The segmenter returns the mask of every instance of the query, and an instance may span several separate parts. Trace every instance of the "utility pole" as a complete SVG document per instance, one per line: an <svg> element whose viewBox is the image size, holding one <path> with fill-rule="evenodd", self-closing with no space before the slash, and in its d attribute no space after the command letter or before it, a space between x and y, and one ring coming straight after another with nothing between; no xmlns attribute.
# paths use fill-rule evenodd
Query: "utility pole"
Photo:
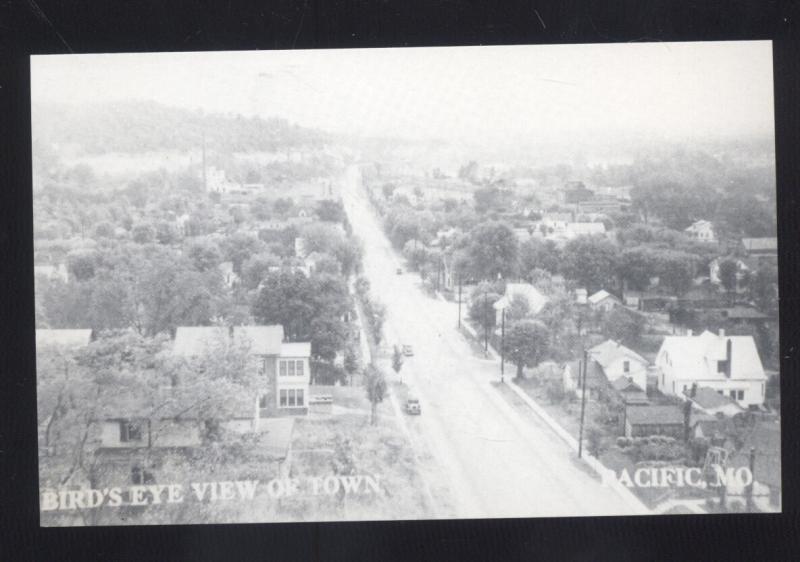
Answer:
<svg viewBox="0 0 800 562"><path fill-rule="evenodd" d="M458 328L461 329L461 322L462 290L462 280L460 272L458 278Z"/></svg>
<svg viewBox="0 0 800 562"><path fill-rule="evenodd" d="M204 191L206 192L208 191L206 171L206 148L205 131L202 134L202 174Z"/></svg>
<svg viewBox="0 0 800 562"><path fill-rule="evenodd" d="M750 450L749 461L749 466L751 477L751 482L747 485L746 490L746 512L754 512L753 496L754 480L755 448L751 446Z"/></svg>
<svg viewBox="0 0 800 562"><path fill-rule="evenodd" d="M500 366L501 372L501 383L504 382L504 345L505 323L505 306L502 310L501 330L501 350L500 348L501 360Z"/></svg>
<svg viewBox="0 0 800 562"><path fill-rule="evenodd" d="M582 374L581 409L580 424L578 446L579 444L578 457L581 458L582 454L583 437L585 413L585 401L586 383L588 351L584 348L583 357L583 362L581 370Z"/></svg>
<svg viewBox="0 0 800 562"><path fill-rule="evenodd" d="M486 290L484 293L484 309L483 313L484 333L484 340L485 354L488 356L488 303L488 293Z"/></svg>

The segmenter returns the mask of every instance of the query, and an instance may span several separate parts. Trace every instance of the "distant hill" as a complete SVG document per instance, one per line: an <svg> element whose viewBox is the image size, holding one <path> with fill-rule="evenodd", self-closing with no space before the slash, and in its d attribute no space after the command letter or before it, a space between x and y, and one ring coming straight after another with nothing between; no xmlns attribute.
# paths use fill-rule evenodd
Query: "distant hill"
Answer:
<svg viewBox="0 0 800 562"><path fill-rule="evenodd" d="M278 118L265 119L238 115L211 114L172 107L149 101L131 101L82 106L47 104L33 104L33 137L41 142L80 146L88 154L101 154L110 152L133 153L167 150L186 150L200 148L205 133L207 147L212 150L225 152L270 151L303 147L320 147L326 143L329 136L320 131L290 124L287 120Z"/></svg>

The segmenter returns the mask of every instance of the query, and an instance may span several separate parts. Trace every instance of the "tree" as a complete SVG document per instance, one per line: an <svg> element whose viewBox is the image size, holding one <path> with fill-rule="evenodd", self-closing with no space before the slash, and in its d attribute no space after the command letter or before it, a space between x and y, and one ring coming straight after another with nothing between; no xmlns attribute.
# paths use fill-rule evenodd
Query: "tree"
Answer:
<svg viewBox="0 0 800 562"><path fill-rule="evenodd" d="M80 281L85 281L92 278L95 274L97 256L93 252L79 251L68 255L68 269L71 278Z"/></svg>
<svg viewBox="0 0 800 562"><path fill-rule="evenodd" d="M608 240L602 237L580 236L566 243L564 248L561 269L566 277L575 281L581 286L586 287L590 294L600 289L612 287L615 285L617 270L618 252L615 246Z"/></svg>
<svg viewBox="0 0 800 562"><path fill-rule="evenodd" d="M263 252L250 256L243 264L241 278L245 287L249 289L256 289L259 285L267 276L272 268L280 265L280 259L276 256L268 252Z"/></svg>
<svg viewBox="0 0 800 562"><path fill-rule="evenodd" d="M511 323L522 320L528 317L531 313L530 305L528 299L522 295L516 294L512 298L510 303L505 313L506 322Z"/></svg>
<svg viewBox="0 0 800 562"><path fill-rule="evenodd" d="M655 271L659 278L660 284L671 289L676 294L684 294L691 286L699 257L683 251L673 250L656 250L657 263Z"/></svg>
<svg viewBox="0 0 800 562"><path fill-rule="evenodd" d="M618 306L605 314L602 321L602 332L605 337L618 341L627 346L635 346L640 342L646 326L646 318L640 314L622 307Z"/></svg>
<svg viewBox="0 0 800 562"><path fill-rule="evenodd" d="M759 309L766 314L776 317L778 310L778 271L776 266L771 264L764 264L757 269L749 285L750 296L756 304Z"/></svg>
<svg viewBox="0 0 800 562"><path fill-rule="evenodd" d="M315 317L310 321L311 343L311 348L312 356L316 357L325 361L332 362L335 358L338 352L343 349L347 341L348 334L344 324L339 318L328 315Z"/></svg>
<svg viewBox="0 0 800 562"><path fill-rule="evenodd" d="M504 278L513 277L517 271L518 249L518 242L512 230L504 224L496 222L490 222L478 225L470 233L470 243L467 250L467 254L470 260L472 273L479 279L488 280L497 279L499 274Z"/></svg>
<svg viewBox="0 0 800 562"><path fill-rule="evenodd" d="M487 284L485 292L481 286L474 290L471 296L469 310L469 317L475 322L485 327L491 327L495 325L495 312L493 305L502 297L499 293L491 292Z"/></svg>
<svg viewBox="0 0 800 562"><path fill-rule="evenodd" d="M388 183L382 186L381 190L383 195L385 199L389 200L392 196L395 190L396 190L396 186L394 184Z"/></svg>
<svg viewBox="0 0 800 562"><path fill-rule="evenodd" d="M392 358L392 367L396 374L400 375L399 374L402 368L404 360L403 359L403 354L398 346L394 346Z"/></svg>
<svg viewBox="0 0 800 562"><path fill-rule="evenodd" d="M555 273L559 271L559 267L561 260L561 253L558 248L552 240L542 240L531 238L521 244L519 249L520 271L523 275L529 275L532 270L537 269L545 270L551 273Z"/></svg>
<svg viewBox="0 0 800 562"><path fill-rule="evenodd" d="M352 385L352 376L357 373L360 367L358 355L356 353L354 345L349 345L346 349L344 357L343 366L346 372L350 376L349 384Z"/></svg>
<svg viewBox="0 0 800 562"><path fill-rule="evenodd" d="M232 262L234 272L241 275L243 262L251 256L262 252L266 249L266 245L254 235L238 232L222 240L221 246L222 253L225 259Z"/></svg>
<svg viewBox="0 0 800 562"><path fill-rule="evenodd" d="M473 193L475 204L475 210L479 213L485 213L496 210L502 210L508 206L510 202L510 192L506 190L502 190L493 186L476 189Z"/></svg>
<svg viewBox="0 0 800 562"><path fill-rule="evenodd" d="M627 283L628 288L635 290L642 291L648 288L650 281L657 269L658 257L653 249L642 246L638 246L631 248L627 248L622 251L618 266L619 274Z"/></svg>
<svg viewBox="0 0 800 562"><path fill-rule="evenodd" d="M523 367L534 367L544 358L548 348L548 335L547 330L543 323L535 320L522 320L507 327L504 342L504 350L505 356L509 361L517 366L516 377L521 378L523 374Z"/></svg>
<svg viewBox="0 0 800 562"><path fill-rule="evenodd" d="M293 209L294 205L294 201L290 198L279 198L274 201L273 206L274 213L280 216L286 216Z"/></svg>
<svg viewBox="0 0 800 562"><path fill-rule="evenodd" d="M320 200L316 206L316 211L317 215L321 221L340 223L344 221L346 217L341 201L331 200Z"/></svg>
<svg viewBox="0 0 800 562"><path fill-rule="evenodd" d="M155 239L156 233L154 228L148 224L139 224L134 226L132 232L132 239L139 244L147 244L152 243Z"/></svg>
<svg viewBox="0 0 800 562"><path fill-rule="evenodd" d="M603 432L598 428L594 426L590 426L587 430L587 450L589 454L596 458L597 458L605 451Z"/></svg>
<svg viewBox="0 0 800 562"><path fill-rule="evenodd" d="M720 283L731 299L732 299L737 290L739 282L739 269L737 261L733 259L724 259L719 264L719 270L718 274Z"/></svg>
<svg viewBox="0 0 800 562"><path fill-rule="evenodd" d="M186 253L193 266L197 271L202 272L208 271L217 268L222 261L222 256L218 244L210 239L197 239L190 243Z"/></svg>
<svg viewBox="0 0 800 562"><path fill-rule="evenodd" d="M377 405L383 401L387 393L388 387L383 373L371 363L367 368L366 387L367 397L371 404L371 419L370 423L374 425L376 420Z"/></svg>

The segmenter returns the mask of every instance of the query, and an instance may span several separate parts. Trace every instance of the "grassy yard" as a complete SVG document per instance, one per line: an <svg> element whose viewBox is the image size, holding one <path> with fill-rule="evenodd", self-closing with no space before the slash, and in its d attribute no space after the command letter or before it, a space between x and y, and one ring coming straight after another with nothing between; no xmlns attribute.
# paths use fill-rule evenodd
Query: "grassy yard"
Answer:
<svg viewBox="0 0 800 562"><path fill-rule="evenodd" d="M339 474L370 476L379 479L379 493L321 494L304 493L281 500L278 517L283 520L344 520L423 518L433 516L424 494L413 449L399 426L388 398L379 405L376 424L372 426L368 415L350 413L314 418L299 418L296 423L292 440L293 456L291 476L302 481ZM334 392L334 403L356 411L367 412L370 407L363 388L337 387Z"/></svg>

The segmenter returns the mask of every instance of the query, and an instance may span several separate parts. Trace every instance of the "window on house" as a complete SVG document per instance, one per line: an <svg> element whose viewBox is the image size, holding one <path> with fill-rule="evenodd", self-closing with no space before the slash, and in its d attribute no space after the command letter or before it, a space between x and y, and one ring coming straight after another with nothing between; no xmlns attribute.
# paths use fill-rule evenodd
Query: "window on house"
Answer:
<svg viewBox="0 0 800 562"><path fill-rule="evenodd" d="M295 376L296 370L295 365L295 361L289 361L288 364L288 375L291 376Z"/></svg>
<svg viewBox="0 0 800 562"><path fill-rule="evenodd" d="M142 440L142 430L140 422L125 421L120 423L120 442L136 442Z"/></svg>
<svg viewBox="0 0 800 562"><path fill-rule="evenodd" d="M279 364L279 376L286 376L287 372L287 365L285 361L280 361Z"/></svg>
<svg viewBox="0 0 800 562"><path fill-rule="evenodd" d="M304 390L300 389L296 389L296 402L298 407L304 406Z"/></svg>
<svg viewBox="0 0 800 562"><path fill-rule="evenodd" d="M288 396L288 406L293 408L296 404L296 399L295 390L290 388L287 392Z"/></svg>
<svg viewBox="0 0 800 562"><path fill-rule="evenodd" d="M623 364L623 369L625 373L631 372L630 371L630 362L628 361L624 361Z"/></svg>
<svg viewBox="0 0 800 562"><path fill-rule="evenodd" d="M266 358L259 358L259 365L258 369L259 375L263 375L266 374L266 370L267 360Z"/></svg>
<svg viewBox="0 0 800 562"><path fill-rule="evenodd" d="M155 479L153 473L145 469L143 469L138 465L134 465L131 470L131 482L135 485L144 485L151 484L155 483Z"/></svg>
<svg viewBox="0 0 800 562"><path fill-rule="evenodd" d="M721 360L717 362L717 372L720 373L727 373L727 367L728 363L727 360Z"/></svg>
<svg viewBox="0 0 800 562"><path fill-rule="evenodd" d="M736 399L736 392L738 391L732 390L728 392L731 399Z"/></svg>
<svg viewBox="0 0 800 562"><path fill-rule="evenodd" d="M742 390L738 390L737 393L737 400L744 400L744 391Z"/></svg>
<svg viewBox="0 0 800 562"><path fill-rule="evenodd" d="M303 376L304 374L304 363L301 359L296 362L297 366L297 375L299 376Z"/></svg>
<svg viewBox="0 0 800 562"><path fill-rule="evenodd" d="M279 395L279 403L280 407L286 407L288 398L287 396L288 392L286 389L281 389Z"/></svg>

